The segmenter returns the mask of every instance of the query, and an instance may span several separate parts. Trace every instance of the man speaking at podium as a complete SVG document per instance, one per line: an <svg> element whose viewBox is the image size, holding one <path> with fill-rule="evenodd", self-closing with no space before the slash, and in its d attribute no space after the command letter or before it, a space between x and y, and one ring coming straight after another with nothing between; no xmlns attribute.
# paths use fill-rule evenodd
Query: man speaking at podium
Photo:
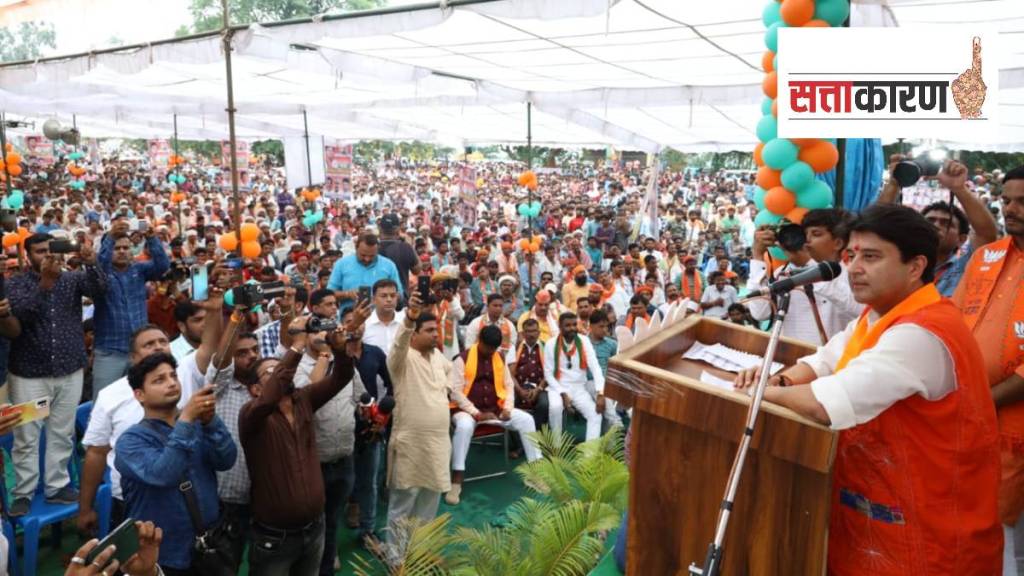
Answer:
<svg viewBox="0 0 1024 576"><path fill-rule="evenodd" d="M840 431L834 467L828 551L829 575L1000 574L1003 537L997 514L999 467L997 423L982 355L958 308L940 296L933 282L938 240L936 229L914 210L902 206L878 205L867 208L851 226L848 276L855 299L868 306L860 318L832 338L813 355L770 379L763 398ZM757 369L739 374L736 386L744 389L757 383Z"/></svg>

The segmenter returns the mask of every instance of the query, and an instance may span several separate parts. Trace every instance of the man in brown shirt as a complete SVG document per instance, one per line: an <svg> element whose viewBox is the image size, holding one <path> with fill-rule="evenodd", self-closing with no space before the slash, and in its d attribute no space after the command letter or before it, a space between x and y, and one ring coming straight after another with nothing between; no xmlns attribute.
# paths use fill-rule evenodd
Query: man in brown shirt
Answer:
<svg viewBox="0 0 1024 576"><path fill-rule="evenodd" d="M515 383L502 355L498 351L502 341L501 329L492 325L483 328L476 344L456 358L452 370L452 399L459 409L453 416L455 430L452 440L452 486L445 498L446 504L453 505L459 504L467 454L476 426L481 423L517 431L525 450L528 461L539 459L541 454L533 442L526 435L535 431L533 418L526 412L514 408L515 392Z"/></svg>
<svg viewBox="0 0 1024 576"><path fill-rule="evenodd" d="M352 360L345 352L346 333L340 328L326 337L333 353L333 370L328 376L301 389L295 389L293 378L309 337L305 332L306 318L297 318L288 329L293 332L292 346L282 359L264 358L256 366L258 382L249 387L254 398L241 409L238 421L240 440L245 453L252 484L251 499L253 522L249 562L252 576L287 574L314 575L319 569L324 543L324 519L325 493L315 441L314 413L351 382L354 370Z"/></svg>

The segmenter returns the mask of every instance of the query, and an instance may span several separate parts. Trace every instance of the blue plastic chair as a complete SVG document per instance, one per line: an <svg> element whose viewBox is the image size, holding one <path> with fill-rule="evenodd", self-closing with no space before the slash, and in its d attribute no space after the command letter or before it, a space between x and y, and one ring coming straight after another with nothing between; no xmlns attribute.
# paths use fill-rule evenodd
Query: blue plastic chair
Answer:
<svg viewBox="0 0 1024 576"><path fill-rule="evenodd" d="M2 531L8 543L8 564L7 568L12 576L17 576L21 573L17 560L17 547L15 539L15 531L12 524L5 520L0 520L0 524L2 524Z"/></svg>
<svg viewBox="0 0 1024 576"><path fill-rule="evenodd" d="M112 505L112 495L110 481L110 472L108 468L104 474L103 482L98 488L94 501L94 505L98 518L98 537L102 538L109 533ZM81 444L89 423L93 401L82 403L76 410L75 428L76 440L74 449L76 457L74 463L77 467L77 473L75 477L80 479L81 471L84 467L85 449Z"/></svg>
<svg viewBox="0 0 1024 576"><path fill-rule="evenodd" d="M39 541L42 528L46 526L53 526L54 545L59 546L61 534L61 522L78 514L78 504L53 504L46 502L44 491L46 436L46 426L40 428L39 451L39 481L32 499L29 513L24 516L10 519L16 527L21 526L23 537L23 576L35 576L38 557ZM10 455L13 449L13 433L0 438L0 446ZM4 508L9 510L10 500L5 483L0 482ZM72 457L68 467L72 484L78 486L78 479ZM13 458L8 458L8 462L13 462Z"/></svg>

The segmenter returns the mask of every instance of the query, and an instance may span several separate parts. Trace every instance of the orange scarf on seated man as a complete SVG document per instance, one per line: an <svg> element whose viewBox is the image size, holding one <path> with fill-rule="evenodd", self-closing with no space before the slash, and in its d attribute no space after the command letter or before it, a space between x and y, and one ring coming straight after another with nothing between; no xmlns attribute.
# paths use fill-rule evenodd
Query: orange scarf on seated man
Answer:
<svg viewBox="0 0 1024 576"><path fill-rule="evenodd" d="M500 353L496 350L491 358L491 364L496 396L497 396L499 408L503 410L507 393L504 380L505 372L505 364ZM464 381L463 394L468 398L475 382L478 369L479 353L479 344L474 344L469 350L466 357L464 371ZM457 407L453 402L452 407Z"/></svg>

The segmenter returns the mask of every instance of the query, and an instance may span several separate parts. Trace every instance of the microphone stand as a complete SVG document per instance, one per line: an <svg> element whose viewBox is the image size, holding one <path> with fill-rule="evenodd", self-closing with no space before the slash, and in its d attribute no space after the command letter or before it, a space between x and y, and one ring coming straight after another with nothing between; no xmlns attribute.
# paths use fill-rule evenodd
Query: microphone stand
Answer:
<svg viewBox="0 0 1024 576"><path fill-rule="evenodd" d="M721 569L723 553L723 545L735 498L754 432L767 383L771 375L770 370L781 335L782 327L790 304L790 291L775 295L776 311L774 321L767 349L763 358L759 380L754 390L753 397L748 410L746 425L735 457L721 505L713 542L709 546L707 554L702 568L698 568L695 563L691 563L688 571L691 576L719 576Z"/></svg>

